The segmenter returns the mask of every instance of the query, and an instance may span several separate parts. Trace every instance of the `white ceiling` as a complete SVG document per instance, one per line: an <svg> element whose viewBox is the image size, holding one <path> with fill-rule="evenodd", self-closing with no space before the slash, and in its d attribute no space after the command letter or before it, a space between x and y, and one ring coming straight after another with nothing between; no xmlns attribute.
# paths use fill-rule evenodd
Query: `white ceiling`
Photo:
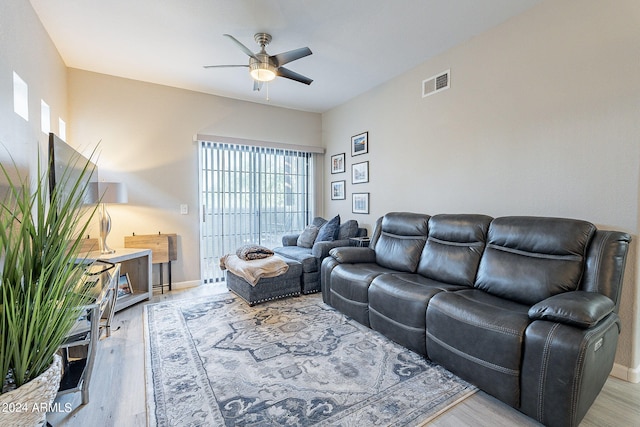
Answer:
<svg viewBox="0 0 640 427"><path fill-rule="evenodd" d="M315 112L324 112L503 22L537 4L540 0L208 0L30 0L67 66L85 70L250 101ZM222 34L229 33L254 52L260 49L253 39L255 32L269 32L274 38L266 50L271 55L306 46L313 51L312 55L287 64L286 68L314 79L310 86L279 77L268 86L270 101L266 100L266 87L260 92L253 92L253 84L246 68L204 69L203 65L248 63L248 57Z"/></svg>

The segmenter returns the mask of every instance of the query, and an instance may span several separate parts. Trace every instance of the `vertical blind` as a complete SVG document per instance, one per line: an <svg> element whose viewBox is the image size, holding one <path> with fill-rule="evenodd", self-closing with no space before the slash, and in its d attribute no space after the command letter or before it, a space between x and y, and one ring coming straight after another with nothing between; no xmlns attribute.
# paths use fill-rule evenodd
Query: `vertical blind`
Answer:
<svg viewBox="0 0 640 427"><path fill-rule="evenodd" d="M302 231L310 218L311 153L302 151L201 141L202 184L201 264L205 283L222 280L224 276L219 266L220 258L226 254L234 253L237 248L245 244L258 244L271 248L281 245L282 235Z"/></svg>

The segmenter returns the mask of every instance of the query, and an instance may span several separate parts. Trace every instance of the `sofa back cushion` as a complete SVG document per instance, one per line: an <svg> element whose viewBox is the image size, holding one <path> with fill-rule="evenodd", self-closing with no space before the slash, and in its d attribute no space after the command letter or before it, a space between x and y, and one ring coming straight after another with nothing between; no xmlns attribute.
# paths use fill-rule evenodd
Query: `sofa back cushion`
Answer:
<svg viewBox="0 0 640 427"><path fill-rule="evenodd" d="M447 283L473 287L478 267L486 242L488 229L492 218L485 215L473 215L461 214L455 215L446 214L432 216L429 221L429 229L428 238L422 253L417 269L418 273L428 278Z"/></svg>
<svg viewBox="0 0 640 427"><path fill-rule="evenodd" d="M425 244L428 232L428 225L429 215L401 212L403 213L388 213L382 219L379 236L375 242L374 250L376 254L376 263L384 267L404 272L415 272L422 251Z"/></svg>
<svg viewBox="0 0 640 427"><path fill-rule="evenodd" d="M525 304L532 305L553 295L577 289L583 273L584 262L588 245L596 229L594 225L585 221L557 218L527 217L504 217L494 219L489 228L487 245L481 259L476 280L475 287L495 295Z"/></svg>

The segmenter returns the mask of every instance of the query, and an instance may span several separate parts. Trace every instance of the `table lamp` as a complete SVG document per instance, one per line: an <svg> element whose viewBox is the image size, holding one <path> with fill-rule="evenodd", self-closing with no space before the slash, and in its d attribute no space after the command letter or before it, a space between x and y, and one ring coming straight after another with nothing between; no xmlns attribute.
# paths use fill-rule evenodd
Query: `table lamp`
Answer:
<svg viewBox="0 0 640 427"><path fill-rule="evenodd" d="M106 209L106 203L127 203L128 199L125 184L114 182L96 182L91 184L90 199L95 203L100 203L99 210L99 220L100 230L99 247L101 254L111 254L116 252L112 249L107 245L107 237L111 229L111 218Z"/></svg>

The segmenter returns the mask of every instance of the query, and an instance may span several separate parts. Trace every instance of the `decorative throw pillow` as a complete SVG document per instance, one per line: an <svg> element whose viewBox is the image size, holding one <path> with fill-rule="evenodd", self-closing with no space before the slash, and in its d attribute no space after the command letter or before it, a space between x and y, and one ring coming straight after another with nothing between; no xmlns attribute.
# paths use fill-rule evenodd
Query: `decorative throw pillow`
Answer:
<svg viewBox="0 0 640 427"><path fill-rule="evenodd" d="M299 236L297 240L297 246L307 248L312 248L318 234L319 228L313 225L308 225L305 229Z"/></svg>
<svg viewBox="0 0 640 427"><path fill-rule="evenodd" d="M319 228L326 223L327 223L327 220L321 217L316 217L312 220L311 224Z"/></svg>
<svg viewBox="0 0 640 427"><path fill-rule="evenodd" d="M357 235L358 231L358 224L356 220L349 220L344 223L340 225L337 240L343 240L358 236Z"/></svg>
<svg viewBox="0 0 640 427"><path fill-rule="evenodd" d="M340 216L338 215L333 218L324 224L320 229L316 238L316 242L325 241L333 241L337 236L339 230L340 222Z"/></svg>

